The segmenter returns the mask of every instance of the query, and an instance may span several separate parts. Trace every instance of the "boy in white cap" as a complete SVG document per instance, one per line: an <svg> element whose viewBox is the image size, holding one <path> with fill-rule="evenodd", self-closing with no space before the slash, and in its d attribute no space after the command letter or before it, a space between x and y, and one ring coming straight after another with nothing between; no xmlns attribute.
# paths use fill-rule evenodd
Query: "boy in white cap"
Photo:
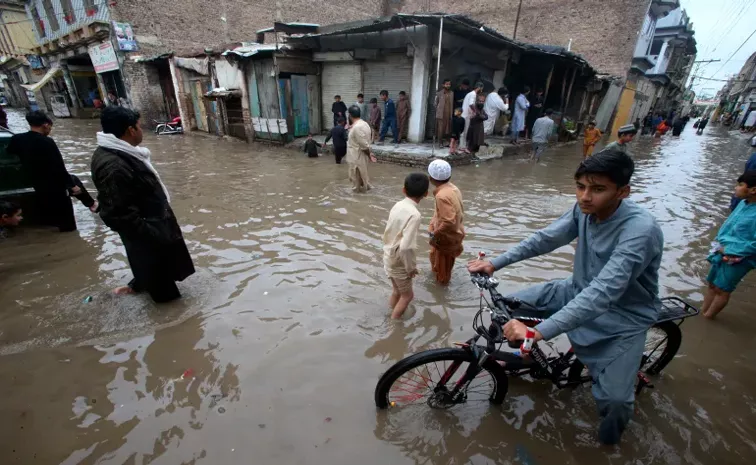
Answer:
<svg viewBox="0 0 756 465"><path fill-rule="evenodd" d="M604 149L614 149L622 151L624 153L628 153L627 149L629 144L633 139L637 133L637 128L633 124L629 124L620 127L618 131L618 140L607 145Z"/></svg>
<svg viewBox="0 0 756 465"><path fill-rule="evenodd" d="M421 220L421 215L417 208L417 204L428 195L429 183L428 177L422 173L411 173L405 178L403 191L406 198L396 203L390 212L383 237L384 261L384 268L392 284L393 292L389 303L392 310L391 318L400 319L414 297L412 286L412 280L418 273L416 261L417 235Z"/></svg>
<svg viewBox="0 0 756 465"><path fill-rule="evenodd" d="M430 260L437 282L443 285L447 285L451 278L451 273L455 260L463 251L463 241L465 234L463 226L463 217L464 213L461 194L458 188L450 182L451 174L451 166L445 160L434 160L429 166L428 170L430 181L435 187L433 194L435 198L435 211L429 227L430 241Z"/></svg>

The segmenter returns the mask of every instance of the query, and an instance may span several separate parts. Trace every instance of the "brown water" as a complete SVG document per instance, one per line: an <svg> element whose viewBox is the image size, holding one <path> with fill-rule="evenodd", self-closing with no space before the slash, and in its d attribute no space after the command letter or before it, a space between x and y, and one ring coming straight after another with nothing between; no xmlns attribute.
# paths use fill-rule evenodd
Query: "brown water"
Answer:
<svg viewBox="0 0 756 465"><path fill-rule="evenodd" d="M660 379L636 401L636 417L619 448L603 448L594 441L597 419L589 388L558 391L546 382L513 381L504 406L431 411L415 417L375 411L372 389L388 365L408 354L468 338L477 295L459 262L448 290L434 285L423 245L412 315L403 323L387 320L389 287L382 271L381 236L390 207L401 197L400 184L409 169L382 164L370 167L376 189L365 195L351 194L345 166L274 148L188 136L147 136L145 142L168 188L199 272L180 285L185 298L159 308L142 296L111 297L107 292L131 277L119 238L79 203L75 205L79 231L70 235L26 228L0 245L0 417L0 454L2 464L180 463L205 464L495 464L741 464L752 463L756 448L756 352L753 274L738 290L732 303L715 323L696 318L685 322L682 350ZM733 181L742 168L747 150L741 139L713 127L698 137L690 125L680 139L642 139L634 143L637 166L633 198L657 214L666 236L661 291L701 303L708 245L724 217ZM579 160L577 145L550 151L538 167L514 158L454 169L454 180L465 196L467 237L465 259L482 249L492 253L508 248L565 211L573 203L571 174ZM71 170L90 186L88 168L97 126L95 121L59 121L53 134ZM573 249L567 246L556 253L508 268L500 277L504 291L570 274ZM430 199L420 204L427 221L433 206Z"/></svg>

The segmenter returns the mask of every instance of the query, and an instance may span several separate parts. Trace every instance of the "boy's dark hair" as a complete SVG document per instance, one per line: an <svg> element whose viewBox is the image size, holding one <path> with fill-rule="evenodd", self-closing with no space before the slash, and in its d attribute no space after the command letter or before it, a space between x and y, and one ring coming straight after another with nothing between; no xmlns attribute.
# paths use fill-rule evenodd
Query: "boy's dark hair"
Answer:
<svg viewBox="0 0 756 465"><path fill-rule="evenodd" d="M337 125L343 125L346 121L344 117L339 117L337 120Z"/></svg>
<svg viewBox="0 0 756 465"><path fill-rule="evenodd" d="M360 118L361 116L361 112L360 107L356 105L353 105L348 108L348 114L354 118Z"/></svg>
<svg viewBox="0 0 756 465"><path fill-rule="evenodd" d="M744 183L750 188L756 187L756 170L747 171L737 179L737 183Z"/></svg>
<svg viewBox="0 0 756 465"><path fill-rule="evenodd" d="M547 108L545 111L545 115L549 116L553 114L553 110L551 108Z"/></svg>
<svg viewBox="0 0 756 465"><path fill-rule="evenodd" d="M127 132L128 128L137 126L140 118L140 113L136 111L120 106L108 106L102 111L101 118L101 125L104 133L108 134L112 134L118 138L123 136Z"/></svg>
<svg viewBox="0 0 756 465"><path fill-rule="evenodd" d="M451 82L451 79L445 78L443 81L443 83L450 82Z"/></svg>
<svg viewBox="0 0 756 465"><path fill-rule="evenodd" d="M370 101L370 103L376 103L377 105L377 98L373 97L375 98L371 98Z"/></svg>
<svg viewBox="0 0 756 465"><path fill-rule="evenodd" d="M358 93L357 96L357 98L364 98L364 95L362 93Z"/></svg>
<svg viewBox="0 0 756 465"><path fill-rule="evenodd" d="M406 92L405 91L401 91L400 90L399 95L406 95Z"/></svg>
<svg viewBox="0 0 756 465"><path fill-rule="evenodd" d="M503 96L507 94L508 94L508 89L505 87L500 87L497 92L498 95Z"/></svg>
<svg viewBox="0 0 756 465"><path fill-rule="evenodd" d="M523 89L523 94L530 92L530 90L531 90L529 86L525 86Z"/></svg>
<svg viewBox="0 0 756 465"><path fill-rule="evenodd" d="M634 172L634 163L631 157L620 150L611 148L605 149L594 155L582 161L576 171L574 177L576 180L585 175L605 175L619 187L623 187L629 184L631 178Z"/></svg>
<svg viewBox="0 0 756 465"><path fill-rule="evenodd" d="M21 209L20 205L13 202L7 201L0 201L0 217L5 216L12 216L17 213Z"/></svg>
<svg viewBox="0 0 756 465"><path fill-rule="evenodd" d="M388 96L389 94L387 90L381 90L379 94L381 96Z"/></svg>
<svg viewBox="0 0 756 465"><path fill-rule="evenodd" d="M336 95L335 94L334 99L341 99L341 96L340 95Z"/></svg>
<svg viewBox="0 0 756 465"><path fill-rule="evenodd" d="M470 84L470 83L469 79L466 79L466 78L462 80L461 84L464 85L469 86Z"/></svg>
<svg viewBox="0 0 756 465"><path fill-rule="evenodd" d="M42 111L37 111L29 112L25 117L28 123L32 127L39 127L45 124L53 124L52 120L47 114Z"/></svg>
<svg viewBox="0 0 756 465"><path fill-rule="evenodd" d="M421 198L429 191L429 179L427 175L423 173L419 173L411 173L405 177L404 186L406 191L406 195L411 198Z"/></svg>
<svg viewBox="0 0 756 465"><path fill-rule="evenodd" d="M460 107L458 107L454 109L455 114L458 111L462 112L464 110Z"/></svg>
<svg viewBox="0 0 756 465"><path fill-rule="evenodd" d="M314 134L310 132L309 134L308 132L308 137L312 137L313 135Z"/></svg>

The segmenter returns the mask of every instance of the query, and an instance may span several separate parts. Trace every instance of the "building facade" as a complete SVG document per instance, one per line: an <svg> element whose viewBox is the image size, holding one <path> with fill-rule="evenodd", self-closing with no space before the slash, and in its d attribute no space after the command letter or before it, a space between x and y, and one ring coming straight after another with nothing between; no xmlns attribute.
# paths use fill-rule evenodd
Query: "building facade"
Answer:
<svg viewBox="0 0 756 465"><path fill-rule="evenodd" d="M384 9L384 1L349 2L345 4L325 3L313 10L311 2L300 0L285 3L271 0L226 2L186 1L171 6L168 12L164 3L140 0L29 0L25 2L25 12L32 29L35 44L33 54L40 58L50 76L45 83L61 78L64 85L64 94L72 115L86 117L95 113L98 106L114 104L129 105L142 111L142 124L151 125L155 121L179 115L180 101L191 102L191 89L176 84L176 74L171 72L170 57L174 55L196 56L206 49L219 49L222 44L254 40L254 32L276 21L314 20L325 24L340 21L378 16ZM212 80L197 91L209 92L216 83Z"/></svg>

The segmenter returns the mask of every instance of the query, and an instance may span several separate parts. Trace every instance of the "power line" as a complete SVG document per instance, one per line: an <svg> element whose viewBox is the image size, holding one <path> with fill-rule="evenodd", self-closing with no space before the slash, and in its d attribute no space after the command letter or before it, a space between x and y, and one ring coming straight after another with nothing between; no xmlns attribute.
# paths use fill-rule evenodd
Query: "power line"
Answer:
<svg viewBox="0 0 756 465"><path fill-rule="evenodd" d="M756 33L756 29L755 28L752 32L744 41L730 56L720 68L716 72L712 74L712 77L719 73L729 62L742 48Z"/></svg>

